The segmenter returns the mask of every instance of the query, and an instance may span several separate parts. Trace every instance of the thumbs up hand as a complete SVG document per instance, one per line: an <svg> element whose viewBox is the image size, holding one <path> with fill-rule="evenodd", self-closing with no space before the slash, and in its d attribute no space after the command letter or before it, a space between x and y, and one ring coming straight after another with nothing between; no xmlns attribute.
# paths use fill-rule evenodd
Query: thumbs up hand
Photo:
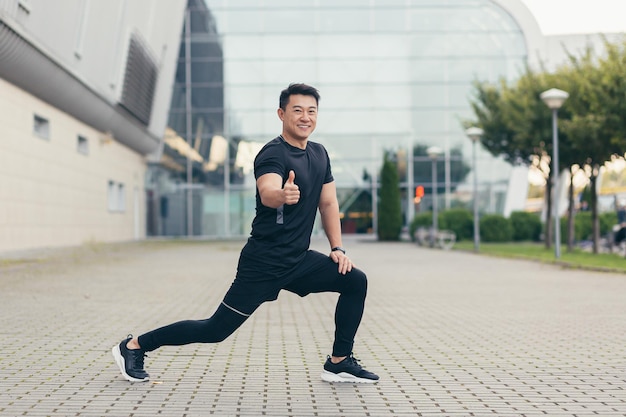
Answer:
<svg viewBox="0 0 626 417"><path fill-rule="evenodd" d="M295 172L291 169L287 180L283 187L283 195L285 204L289 205L293 205L299 202L300 195L299 186L295 184Z"/></svg>

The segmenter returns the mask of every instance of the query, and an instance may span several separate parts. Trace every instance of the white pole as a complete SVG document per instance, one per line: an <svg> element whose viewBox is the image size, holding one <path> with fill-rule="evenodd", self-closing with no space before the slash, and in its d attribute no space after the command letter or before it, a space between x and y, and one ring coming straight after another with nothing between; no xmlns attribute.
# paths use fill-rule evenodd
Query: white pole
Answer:
<svg viewBox="0 0 626 417"><path fill-rule="evenodd" d="M553 179L553 211L554 227L555 249L555 256L558 260L560 257L560 245L561 241L560 232L559 209L559 165L558 135L557 122L557 115L558 109L554 108L553 111L553 167L554 171L552 175Z"/></svg>
<svg viewBox="0 0 626 417"><path fill-rule="evenodd" d="M190 238L193 234L193 206L192 183L192 170L191 149L193 148L191 131L192 127L191 75L190 28L190 10L187 8L185 16L185 80L186 136L186 140L189 146L189 151L187 154L186 175L187 191L186 189L187 201L187 234Z"/></svg>
<svg viewBox="0 0 626 417"><path fill-rule="evenodd" d="M478 201L478 189L477 166L476 145L476 141L473 141L473 146L474 184L473 206L474 216L473 222L474 238L474 248L475 252L479 252L480 238L479 222Z"/></svg>

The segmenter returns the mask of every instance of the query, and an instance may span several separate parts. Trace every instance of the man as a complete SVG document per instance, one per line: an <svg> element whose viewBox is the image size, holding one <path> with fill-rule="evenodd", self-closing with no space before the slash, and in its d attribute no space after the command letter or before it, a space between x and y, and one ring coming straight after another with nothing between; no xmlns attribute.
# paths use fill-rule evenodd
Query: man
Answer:
<svg viewBox="0 0 626 417"><path fill-rule="evenodd" d="M621 200L619 207L617 211L617 225L614 226L614 244L618 247L622 245L622 242L626 241L626 204Z"/></svg>
<svg viewBox="0 0 626 417"><path fill-rule="evenodd" d="M130 381L147 381L150 377L144 369L144 354L163 346L177 346L192 343L214 343L222 341L230 335L264 302L276 300L282 288L302 296L320 292L336 292L340 294L335 311L335 339L331 355L327 357L321 377L327 382L353 382L372 383L378 380L378 376L362 368L352 354L354 338L362 317L367 289L367 276L356 268L342 247L339 207L328 154L323 146L308 140L316 126L320 93L314 88L304 84L292 84L280 94L278 115L283 125L282 134L265 145L255 159L254 166L256 181L256 215L253 221L251 234L240 255L236 277L216 312L209 319L181 321L149 332L135 338L131 335L113 348L112 352L123 376ZM311 235L317 210L330 245L330 254L326 255L309 249Z"/></svg>

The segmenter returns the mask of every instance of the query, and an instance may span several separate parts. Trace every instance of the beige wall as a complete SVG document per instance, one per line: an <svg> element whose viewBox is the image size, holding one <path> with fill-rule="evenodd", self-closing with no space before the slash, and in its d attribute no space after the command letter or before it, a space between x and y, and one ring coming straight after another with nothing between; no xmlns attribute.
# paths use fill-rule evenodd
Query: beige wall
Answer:
<svg viewBox="0 0 626 417"><path fill-rule="evenodd" d="M0 251L6 251L55 246L67 246L93 242L125 241L145 237L145 204L144 181L146 167L145 158L114 140L107 140L104 133L95 130L0 78ZM109 180L124 187L125 210L110 211L108 196ZM43 139L34 133L34 114L49 120L49 139ZM80 154L77 149L78 134L88 140L88 155Z"/></svg>

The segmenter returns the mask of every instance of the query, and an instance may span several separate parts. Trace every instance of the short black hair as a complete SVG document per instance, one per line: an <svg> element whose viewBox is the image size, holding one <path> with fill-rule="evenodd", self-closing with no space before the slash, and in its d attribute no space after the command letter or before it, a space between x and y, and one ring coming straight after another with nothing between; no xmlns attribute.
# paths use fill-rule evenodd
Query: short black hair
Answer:
<svg viewBox="0 0 626 417"><path fill-rule="evenodd" d="M289 101L289 97L292 95L298 95L313 96L316 100L316 104L319 104L320 95L317 89L313 87L306 84L298 83L291 83L286 89L282 90L280 95L279 102L279 107L284 110L286 110L286 106Z"/></svg>

